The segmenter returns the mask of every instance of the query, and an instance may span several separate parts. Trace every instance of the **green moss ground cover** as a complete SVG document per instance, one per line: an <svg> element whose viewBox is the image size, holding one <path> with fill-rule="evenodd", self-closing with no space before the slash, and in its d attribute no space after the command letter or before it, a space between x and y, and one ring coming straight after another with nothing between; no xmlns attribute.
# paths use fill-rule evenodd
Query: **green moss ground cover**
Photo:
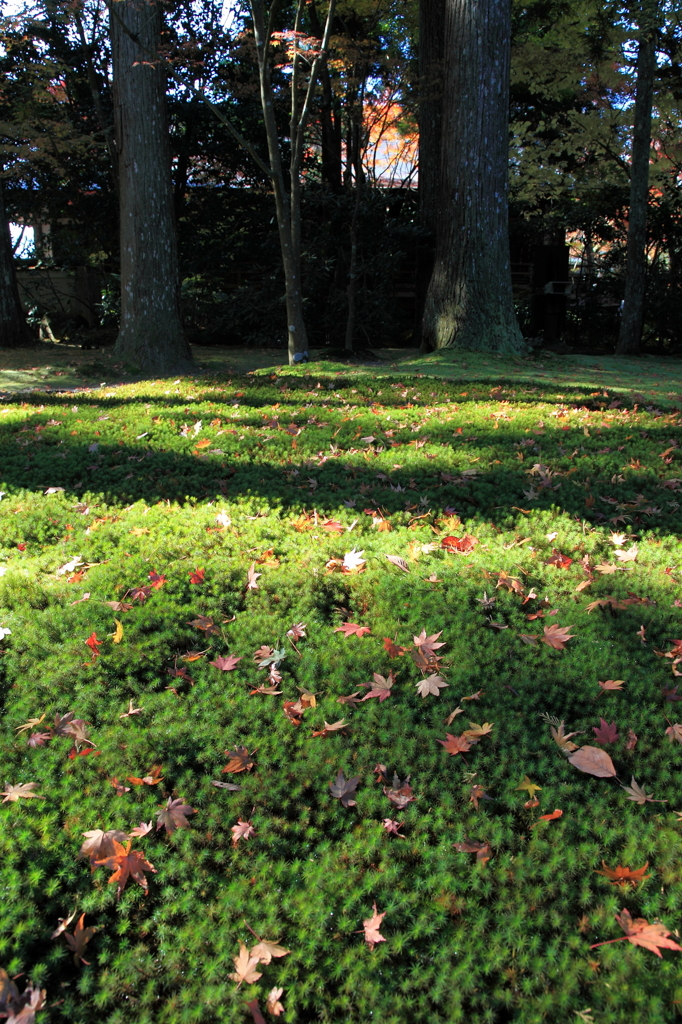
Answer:
<svg viewBox="0 0 682 1024"><path fill-rule="evenodd" d="M0 405L0 682L4 707L0 776L10 787L33 782L40 798L1 804L0 962L22 990L28 979L48 993L38 1021L183 1024L250 1020L247 1002L258 998L262 1012L271 988L283 988L284 1022L495 1022L677 1020L682 1006L681 954L664 949L662 959L625 941L589 948L623 935L614 916L624 908L678 936L682 921L682 747L667 730L678 721L676 660L664 657L681 635L680 413L673 396L648 405L563 383L483 382L317 375L313 367L305 375L150 382L88 393L23 396ZM130 830L155 818L170 796L195 808L186 827L134 837L133 844L155 868L146 891L131 879L118 899L107 868L77 857L87 830ZM611 758L618 778L580 772L551 735L562 720L576 743L601 749ZM262 977L239 986L231 979L241 942L254 946L253 932L292 951L256 968ZM74 909L96 930L78 967L63 936L49 936ZM84 722L94 749L70 731L28 743L67 713ZM648 862L647 879L616 886L597 872L603 863L636 869ZM347 807L329 791L339 771L359 781ZM371 949L362 932L376 902L384 940ZM374 673L395 681L388 698L363 700ZM445 644L420 664L414 640L422 631ZM248 771L223 773L239 746L256 762ZM636 803L624 789L633 776L658 802ZM439 741L468 732L471 749L452 755ZM448 685L422 698L416 685L435 673ZM543 642L556 626L572 634L562 650ZM362 637L335 632L344 622L369 627ZM519 786L527 775L538 787L536 807ZM387 796L394 774L411 786L393 799ZM156 765L163 779L154 786L126 781L150 775ZM256 834L234 841L237 822L249 822ZM482 858L456 847L468 839L484 847ZM229 655L241 659L228 671L210 663ZM401 822L400 836L384 828L384 819ZM313 736L341 719L348 728ZM618 732L593 733L602 718ZM620 689L603 691L606 680L624 680Z"/></svg>

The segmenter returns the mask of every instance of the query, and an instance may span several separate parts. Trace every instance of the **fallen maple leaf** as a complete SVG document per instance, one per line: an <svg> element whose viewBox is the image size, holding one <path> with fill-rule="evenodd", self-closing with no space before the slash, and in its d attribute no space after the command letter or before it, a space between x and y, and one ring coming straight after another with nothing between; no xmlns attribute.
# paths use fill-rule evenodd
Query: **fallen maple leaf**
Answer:
<svg viewBox="0 0 682 1024"><path fill-rule="evenodd" d="M307 626L303 622L294 624L286 633L286 636L291 638L293 640L297 640L306 637L306 632Z"/></svg>
<svg viewBox="0 0 682 1024"><path fill-rule="evenodd" d="M569 633L571 626L567 627L561 627L556 624L544 627L544 636L540 639L549 646L557 650L563 650L567 642L575 636Z"/></svg>
<svg viewBox="0 0 682 1024"><path fill-rule="evenodd" d="M467 533L461 538L454 536L446 536L441 542L441 548L452 553L470 553L478 543L477 539Z"/></svg>
<svg viewBox="0 0 682 1024"><path fill-rule="evenodd" d="M55 939L65 932L68 927L75 918L77 913L77 909L76 909L67 917L58 919L59 923L56 929L50 934L50 939ZM0 973L0 1007L2 1004L2 989L3 975Z"/></svg>
<svg viewBox="0 0 682 1024"><path fill-rule="evenodd" d="M259 963L269 964L273 958L281 958L289 954L291 951L281 946L276 942L265 940L259 940L258 944L253 947L250 951L250 956L256 958Z"/></svg>
<svg viewBox="0 0 682 1024"><path fill-rule="evenodd" d="M254 766L255 762L245 746L236 746L234 750L226 750L225 753L230 759L229 763L222 769L222 773L238 773L246 770L250 771Z"/></svg>
<svg viewBox="0 0 682 1024"><path fill-rule="evenodd" d="M120 796L127 792L130 792L130 787L125 786L120 782L116 776L115 776L110 780L110 784L114 787L116 791L116 795Z"/></svg>
<svg viewBox="0 0 682 1024"><path fill-rule="evenodd" d="M362 701L364 698L359 698L360 691L356 691L349 695L341 696L337 698L337 702L343 705L349 705L354 706Z"/></svg>
<svg viewBox="0 0 682 1024"><path fill-rule="evenodd" d="M438 674L432 674L417 683L416 686L418 692L423 699L429 695L440 696L440 689L449 686Z"/></svg>
<svg viewBox="0 0 682 1024"><path fill-rule="evenodd" d="M42 799L46 798L32 791L38 784L37 782L27 783L15 785L11 785L5 782L6 789L0 793L4 798L2 803L12 802L16 802L20 799L29 799L33 798Z"/></svg>
<svg viewBox="0 0 682 1024"><path fill-rule="evenodd" d="M625 681L623 680L606 680L597 682L602 691L621 691Z"/></svg>
<svg viewBox="0 0 682 1024"><path fill-rule="evenodd" d="M93 632L84 642L91 650L93 652L93 656L95 657L99 656L99 647L102 645L103 641L98 640L97 637L96 632Z"/></svg>
<svg viewBox="0 0 682 1024"><path fill-rule="evenodd" d="M669 802L666 800L660 800L654 799L651 795L646 792L645 788L637 783L634 777L632 777L630 786L621 786L627 794L629 799L634 801L639 805L643 805L647 802Z"/></svg>
<svg viewBox="0 0 682 1024"><path fill-rule="evenodd" d="M616 777L617 774L612 761L608 754L600 748L587 745L580 747L569 755L567 760L582 772L599 777Z"/></svg>
<svg viewBox="0 0 682 1024"><path fill-rule="evenodd" d="M376 902L373 905L373 916L363 921L364 938L370 949L373 950L376 944L387 941L380 933L379 929L387 912L378 913Z"/></svg>
<svg viewBox="0 0 682 1024"><path fill-rule="evenodd" d="M406 560L399 556L393 555L386 555L386 559L404 572L408 573L410 571L409 566Z"/></svg>
<svg viewBox="0 0 682 1024"><path fill-rule="evenodd" d="M625 746L625 750L634 750L638 740L637 736L630 727L628 730L627 740Z"/></svg>
<svg viewBox="0 0 682 1024"><path fill-rule="evenodd" d="M119 715L120 720L121 719L132 716L140 713L145 710L143 707L137 708L134 707L134 703L131 698L129 701L129 707L128 711Z"/></svg>
<svg viewBox="0 0 682 1024"><path fill-rule="evenodd" d="M343 772L339 771L335 781L329 784L331 795L335 798L340 800L342 805L347 808L356 805L356 800L352 798L355 793L360 777L356 776L346 780Z"/></svg>
<svg viewBox="0 0 682 1024"><path fill-rule="evenodd" d="M615 915L617 922L625 933L622 937L594 944L590 948L596 948L603 945L626 940L632 944L653 951L659 958L663 958L660 949L665 948L682 952L682 946L667 937L672 933L659 922L649 923L645 918L637 918L633 920L628 910L624 908L619 915Z"/></svg>
<svg viewBox="0 0 682 1024"><path fill-rule="evenodd" d="M25 723L17 727L15 727L15 731L20 734L21 733L33 729L37 726L42 723L45 718L44 712L39 718L31 718Z"/></svg>
<svg viewBox="0 0 682 1024"><path fill-rule="evenodd" d="M126 832L118 830L111 830L105 831L98 829L81 833L86 838L78 854L78 859L89 858L91 870L95 871L95 866L98 861L111 856L115 855L114 840L122 844L127 838Z"/></svg>
<svg viewBox="0 0 682 1024"><path fill-rule="evenodd" d="M97 927L91 926L84 928L83 924L86 914L82 913L76 925L73 935L67 934L64 936L73 954L74 963L78 966L82 963L89 966L89 962L85 959L83 955L86 945L97 931Z"/></svg>
<svg viewBox="0 0 682 1024"><path fill-rule="evenodd" d="M489 860L492 854L491 848L488 842L483 842L465 838L463 841L454 843L454 848L460 852L472 853L476 853L476 859L477 863L486 864Z"/></svg>
<svg viewBox="0 0 682 1024"><path fill-rule="evenodd" d="M393 834L401 838L406 838L400 833L399 829L402 828L402 823L386 817L382 822L383 827L389 834Z"/></svg>
<svg viewBox="0 0 682 1024"><path fill-rule="evenodd" d="M628 562L636 560L638 553L638 549L636 544L634 544L625 551L621 550L615 550L615 557L622 563Z"/></svg>
<svg viewBox="0 0 682 1024"><path fill-rule="evenodd" d="M457 736L447 733L445 740L437 740L449 754L453 755L462 754L470 750L476 741L464 735Z"/></svg>
<svg viewBox="0 0 682 1024"><path fill-rule="evenodd" d="M212 666L217 668L222 671L233 671L242 659L241 657L237 657L233 655L229 655L225 656L219 656L213 661L209 663Z"/></svg>
<svg viewBox="0 0 682 1024"><path fill-rule="evenodd" d="M189 571L189 579L191 585L198 585L203 583L205 579L205 570L202 568L198 568L193 571Z"/></svg>
<svg viewBox="0 0 682 1024"><path fill-rule="evenodd" d="M256 564L254 561L250 567L247 574L247 590L254 590L259 589L259 585L257 581L262 575L262 573L258 573L255 568Z"/></svg>
<svg viewBox="0 0 682 1024"><path fill-rule="evenodd" d="M483 799L489 800L491 798L487 796L486 792L483 786L476 784L471 786L469 793L469 802L473 803L476 810L479 810L479 801Z"/></svg>
<svg viewBox="0 0 682 1024"><path fill-rule="evenodd" d="M220 635L220 627L214 623L212 619L202 615L198 615L196 619L189 621L188 624L202 630L206 636L216 635Z"/></svg>
<svg viewBox="0 0 682 1024"><path fill-rule="evenodd" d="M284 1012L284 1008L281 1002L279 1001L283 993L283 988L273 987L267 997L266 1008L271 1015L275 1016L279 1016Z"/></svg>
<svg viewBox="0 0 682 1024"><path fill-rule="evenodd" d="M676 741L682 743L682 724L678 723L674 723L667 728L665 732L671 742Z"/></svg>
<svg viewBox="0 0 682 1024"><path fill-rule="evenodd" d="M516 788L516 790L527 791L532 799L537 791L541 791L542 787L541 787L533 783L532 782L527 774L521 783Z"/></svg>
<svg viewBox="0 0 682 1024"><path fill-rule="evenodd" d="M418 648L422 654L426 659L430 659L435 655L435 651L446 645L445 642L436 642L442 633L442 630L435 634L428 636L423 628L419 636L413 636L414 646Z"/></svg>
<svg viewBox="0 0 682 1024"><path fill-rule="evenodd" d="M370 627L363 626L356 624L347 622L334 629L334 632L342 632L346 638L350 637L351 635L355 635L359 637L371 633Z"/></svg>
<svg viewBox="0 0 682 1024"><path fill-rule="evenodd" d="M244 943L240 942L240 948L239 955L234 957L233 961L235 965L235 972L229 975L230 979L236 982L238 989L244 981L249 985L255 982L262 977L262 973L255 970L258 965L259 961L250 955L248 949Z"/></svg>
<svg viewBox="0 0 682 1024"><path fill-rule="evenodd" d="M395 682L396 678L393 672L389 672L388 678L377 673L373 673L373 683L359 684L369 689L369 691L362 699L364 701L377 697L381 703L391 694L391 689Z"/></svg>
<svg viewBox="0 0 682 1024"><path fill-rule="evenodd" d="M546 564L562 568L568 568L574 560L564 555L556 549L553 549L553 553L551 557L546 560Z"/></svg>
<svg viewBox="0 0 682 1024"><path fill-rule="evenodd" d="M537 826L540 822L545 821L550 821L555 820L559 818L563 815L563 811L559 809L555 809L554 811L546 815L540 816L537 822L531 825L531 829Z"/></svg>
<svg viewBox="0 0 682 1024"><path fill-rule="evenodd" d="M552 726L550 730L553 739L564 752L578 750L578 745L571 741L571 737L580 734L576 732L565 733L565 726L563 720L556 728Z"/></svg>
<svg viewBox="0 0 682 1024"><path fill-rule="evenodd" d="M394 774L392 786L383 788L383 792L394 806L400 810L403 810L410 803L415 801L412 788L409 783L409 776L403 781L400 780L397 774Z"/></svg>
<svg viewBox="0 0 682 1024"><path fill-rule="evenodd" d="M345 718L330 724L329 725L325 720L323 730L313 731L311 736L315 737L320 736L325 737L331 733L348 727L348 723L345 722Z"/></svg>
<svg viewBox="0 0 682 1024"><path fill-rule="evenodd" d="M95 862L95 866L104 866L113 872L109 879L109 884L118 882L117 897L118 899L126 886L128 879L131 878L135 881L146 891L149 887L145 874L151 872L156 873L156 869L146 859L141 851L131 851L131 841L127 842L125 846L113 839L114 853L110 856Z"/></svg>
<svg viewBox="0 0 682 1024"><path fill-rule="evenodd" d="M255 829L250 821L244 821L238 818L238 823L230 828L233 836L232 841L233 845L236 845L242 838L247 840L253 837L256 833Z"/></svg>
<svg viewBox="0 0 682 1024"><path fill-rule="evenodd" d="M148 578L150 581L152 587L157 590L161 589L167 581L165 575L157 573L153 571L148 574Z"/></svg>
<svg viewBox="0 0 682 1024"><path fill-rule="evenodd" d="M460 714L464 714L464 709L458 706L449 714L444 723L448 727L456 717Z"/></svg>
<svg viewBox="0 0 682 1024"><path fill-rule="evenodd" d="M397 645L395 643L392 639L386 637L383 641L385 649L389 656L390 657L396 657L401 656L407 653L408 648Z"/></svg>
<svg viewBox="0 0 682 1024"><path fill-rule="evenodd" d="M462 735L476 742L482 737L487 735L492 731L493 723L486 722L481 725L474 722L469 722L470 728L464 731Z"/></svg>
<svg viewBox="0 0 682 1024"><path fill-rule="evenodd" d="M125 778L134 785L146 785L151 786L159 784L163 779L161 766L155 765L150 769L149 773L142 777L129 776Z"/></svg>
<svg viewBox="0 0 682 1024"><path fill-rule="evenodd" d="M174 799L168 797L166 806L158 811L156 830L165 827L167 833L172 834L178 828L188 827L187 815L197 813L195 809L188 805L183 803L181 798Z"/></svg>
<svg viewBox="0 0 682 1024"><path fill-rule="evenodd" d="M627 867L619 866L613 869L609 868L603 860L602 865L603 870L594 872L607 878L613 884L623 886L630 882L638 882L650 877L650 875L645 874L648 867L648 861L642 868L633 870Z"/></svg>
<svg viewBox="0 0 682 1024"><path fill-rule="evenodd" d="M139 826L134 827L129 833L129 837L142 837L146 835L152 831L152 824L151 819L148 823L141 822Z"/></svg>
<svg viewBox="0 0 682 1024"><path fill-rule="evenodd" d="M609 724L604 719L600 717L600 725L597 727L592 727L597 740L602 743L611 743L616 742L619 736L615 722Z"/></svg>
<svg viewBox="0 0 682 1024"><path fill-rule="evenodd" d="M114 619L115 625L116 623L116 628L113 634L109 634L109 638L112 639L113 644L118 644L122 642L124 635L124 628L122 624L118 619Z"/></svg>
<svg viewBox="0 0 682 1024"><path fill-rule="evenodd" d="M353 550L345 554L342 563L342 571L346 573L350 573L363 571L366 566L366 561L363 557L364 551Z"/></svg>

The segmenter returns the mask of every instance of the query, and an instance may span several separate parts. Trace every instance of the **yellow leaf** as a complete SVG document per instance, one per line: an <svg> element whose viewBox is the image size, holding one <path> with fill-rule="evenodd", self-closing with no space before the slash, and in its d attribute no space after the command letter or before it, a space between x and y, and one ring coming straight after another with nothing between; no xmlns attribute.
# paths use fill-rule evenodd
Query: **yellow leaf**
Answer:
<svg viewBox="0 0 682 1024"><path fill-rule="evenodd" d="M116 629L114 633L109 635L115 645L122 641L124 634L124 629L120 620L114 619L116 625Z"/></svg>

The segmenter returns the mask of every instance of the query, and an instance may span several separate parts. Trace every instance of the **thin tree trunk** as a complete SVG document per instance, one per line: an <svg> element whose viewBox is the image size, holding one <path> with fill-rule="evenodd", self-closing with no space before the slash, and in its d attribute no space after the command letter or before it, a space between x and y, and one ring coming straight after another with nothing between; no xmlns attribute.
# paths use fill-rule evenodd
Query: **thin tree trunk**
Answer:
<svg viewBox="0 0 682 1024"><path fill-rule="evenodd" d="M323 182L328 185L333 192L338 193L342 190L342 154L340 120L335 116L332 80L326 58L320 68L321 99L320 104L321 148L321 169ZM311 2L308 7L313 33L320 41L323 37L323 30L315 3Z"/></svg>
<svg viewBox="0 0 682 1024"><path fill-rule="evenodd" d="M636 80L636 89L630 182L630 199L627 244L624 302L616 353L622 355L638 354L642 335L647 263L646 254L646 232L648 201L653 91L656 60L655 30L650 18L642 23L638 50Z"/></svg>
<svg viewBox="0 0 682 1024"><path fill-rule="evenodd" d="M181 320L179 304L179 277L171 176L171 166L165 93L166 75L159 61L150 61L149 53L157 50L161 26L161 11L155 0L118 0L111 6L110 27L112 48L114 117L120 200L121 274L121 323L115 354L145 371L157 374L178 372L192 368L192 357Z"/></svg>
<svg viewBox="0 0 682 1024"><path fill-rule="evenodd" d="M489 351L521 352L525 346L514 314L509 253L508 220L508 105L511 26L509 0L447 0L444 32L443 113L437 241L434 269L427 294L423 324L422 348L427 351L452 346Z"/></svg>
<svg viewBox="0 0 682 1024"><path fill-rule="evenodd" d="M2 184L0 180L0 348L9 348L26 347L36 344L29 329L21 306L15 270L11 236L5 210Z"/></svg>
<svg viewBox="0 0 682 1024"><path fill-rule="evenodd" d="M435 237L438 220L439 185L443 107L443 81L445 0L419 0L419 93L418 97L419 125L419 174L418 187L420 224Z"/></svg>
<svg viewBox="0 0 682 1024"><path fill-rule="evenodd" d="M300 196L300 177L303 154L303 143L316 81L328 47L334 11L334 0L331 0L320 50L310 70L305 96L299 112L298 103L298 85L299 63L295 50L292 71L292 94L290 124L291 158L289 192L286 188L274 109L274 95L271 82L268 48L272 34L273 6L266 25L264 0L250 0L258 62L261 101L269 155L269 169L272 180L285 281L289 363L293 364L308 358L308 343L303 311L303 301L301 289L301 262L300 243L301 221ZM299 0L296 22L297 27L302 14L303 0Z"/></svg>

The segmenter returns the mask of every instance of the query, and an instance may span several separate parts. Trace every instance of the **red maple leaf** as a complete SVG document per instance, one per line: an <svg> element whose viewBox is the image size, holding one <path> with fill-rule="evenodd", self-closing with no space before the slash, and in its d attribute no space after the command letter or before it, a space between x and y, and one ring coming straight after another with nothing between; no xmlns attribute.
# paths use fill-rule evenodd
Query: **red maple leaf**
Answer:
<svg viewBox="0 0 682 1024"><path fill-rule="evenodd" d="M161 588L167 581L166 577L164 575L153 572L148 573L148 579L149 579L153 588L157 590Z"/></svg>
<svg viewBox="0 0 682 1024"><path fill-rule="evenodd" d="M592 728L598 741L602 743L614 743L619 737L615 721L609 724L604 719L600 717L600 725Z"/></svg>
<svg viewBox="0 0 682 1024"><path fill-rule="evenodd" d="M90 648L93 653L95 657L99 655L99 647L104 642L98 640L97 637L96 632L94 632L85 640L85 644Z"/></svg>
<svg viewBox="0 0 682 1024"><path fill-rule="evenodd" d="M395 644L391 638L386 637L383 641L385 649L389 656L390 657L396 657L404 655L409 649Z"/></svg>
<svg viewBox="0 0 682 1024"><path fill-rule="evenodd" d="M455 553L470 553L478 543L477 539L467 533L464 537L460 538L453 536L448 536L443 539L440 546L447 551Z"/></svg>
<svg viewBox="0 0 682 1024"><path fill-rule="evenodd" d="M202 568L198 568L189 573L190 584L196 585L200 584L204 582L205 574L205 570Z"/></svg>
<svg viewBox="0 0 682 1024"><path fill-rule="evenodd" d="M223 671L231 671L235 669L238 663L243 658L232 655L226 656L218 656L214 661L210 662L211 665Z"/></svg>
<svg viewBox="0 0 682 1024"><path fill-rule="evenodd" d="M572 564L573 560L556 549L553 549L553 555L547 560L547 564L556 566L562 568L567 568Z"/></svg>
<svg viewBox="0 0 682 1024"><path fill-rule="evenodd" d="M346 638L352 635L362 637L363 635L371 633L371 628L352 623L343 623L342 625L334 629L334 632L342 632Z"/></svg>

